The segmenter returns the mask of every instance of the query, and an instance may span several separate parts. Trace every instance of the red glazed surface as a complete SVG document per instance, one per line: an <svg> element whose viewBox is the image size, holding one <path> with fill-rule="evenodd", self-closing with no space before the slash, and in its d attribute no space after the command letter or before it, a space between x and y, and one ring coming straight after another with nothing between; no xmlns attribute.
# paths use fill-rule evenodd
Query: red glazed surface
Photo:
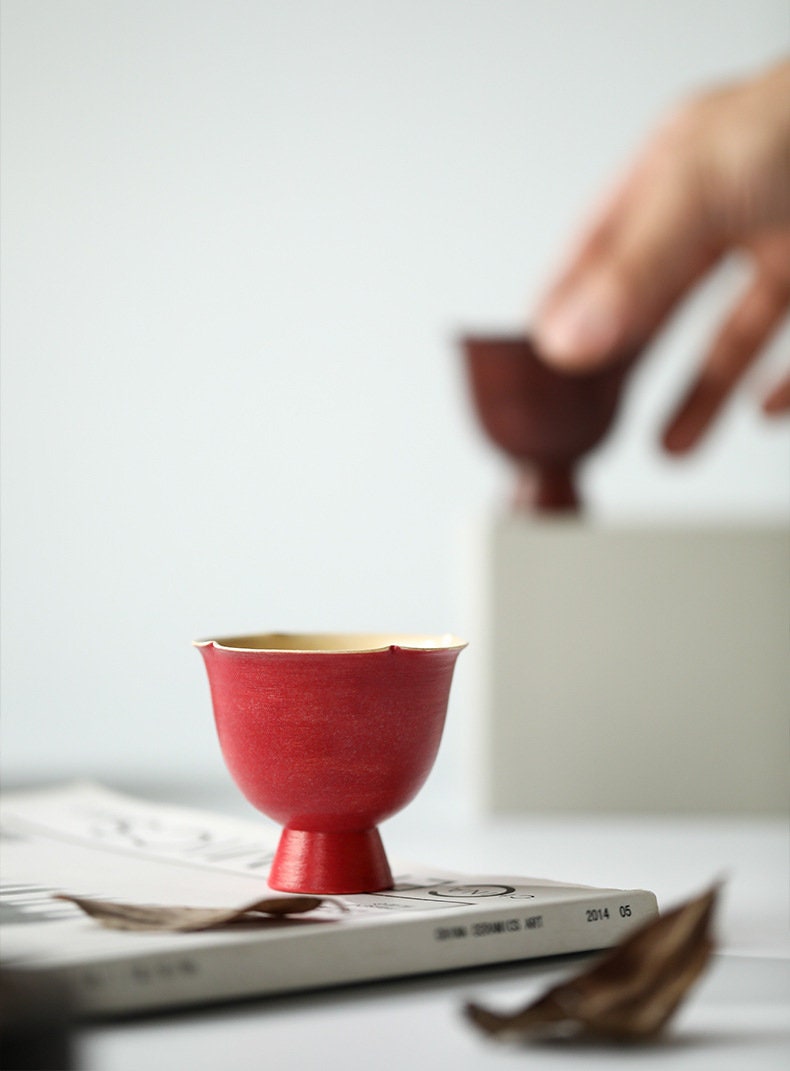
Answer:
<svg viewBox="0 0 790 1071"><path fill-rule="evenodd" d="M390 873L372 859L377 851L386 864L382 850L366 832L407 804L422 786L433 764L442 735L454 665L463 643L418 650L393 644L379 650L327 650L245 649L241 643L264 644L266 636L198 644L208 672L216 725L224 759L239 788L254 806L291 830L324 834L365 833L372 877L383 887L391 883ZM291 844L289 864L279 861L281 888L314 882L310 891L361 891L372 886L339 888L337 884L356 885L365 878L351 877L353 848L341 840L325 836L323 841L283 838ZM327 864L318 867L324 877L308 876L321 851L329 854L329 867L346 873L326 878ZM313 851L312 864L302 858ZM272 637L280 645L288 638ZM301 853L301 862L291 856Z"/></svg>
<svg viewBox="0 0 790 1071"><path fill-rule="evenodd" d="M550 511L579 508L574 473L577 462L601 442L614 421L625 377L633 359L630 355L604 368L583 374L561 372L544 363L527 336L466 336L461 340L474 407L481 424L490 439L521 466L523 485L516 497L518 506Z"/></svg>

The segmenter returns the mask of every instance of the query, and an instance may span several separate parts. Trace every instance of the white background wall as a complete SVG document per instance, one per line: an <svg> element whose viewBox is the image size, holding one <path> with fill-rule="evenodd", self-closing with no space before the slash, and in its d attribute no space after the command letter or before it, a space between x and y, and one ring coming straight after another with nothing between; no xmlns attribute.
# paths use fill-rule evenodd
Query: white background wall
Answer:
<svg viewBox="0 0 790 1071"><path fill-rule="evenodd" d="M119 778L225 779L215 742L203 669L190 638L255 629L458 629L469 580L461 564L464 528L505 500L509 473L480 436L471 417L452 337L463 326L520 327L586 205L664 108L695 86L749 71L790 47L790 16L784 0L2 0L3 206L3 770L8 780L63 774ZM660 458L655 442L663 417L740 276L735 270L718 279L669 329L636 376L619 429L586 473L592 503L602 517L764 518L788 515L788 429L756 417L753 404L766 372L757 372L697 457L681 464ZM452 778L464 720L450 720L443 778ZM462 670L453 704L465 702Z"/></svg>

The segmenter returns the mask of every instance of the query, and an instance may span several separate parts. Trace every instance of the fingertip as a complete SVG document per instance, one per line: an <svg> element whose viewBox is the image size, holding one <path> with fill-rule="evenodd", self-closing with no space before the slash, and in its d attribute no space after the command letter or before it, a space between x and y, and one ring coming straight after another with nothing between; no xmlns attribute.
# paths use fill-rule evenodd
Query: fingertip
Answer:
<svg viewBox="0 0 790 1071"><path fill-rule="evenodd" d="M661 444L664 452L674 457L681 457L692 451L697 441L698 435L687 428L674 424L666 428L661 437Z"/></svg>
<svg viewBox="0 0 790 1071"><path fill-rule="evenodd" d="M622 324L613 307L582 291L567 298L538 317L534 329L534 337L539 350L549 364L569 371L593 368L606 361L617 347L622 335Z"/></svg>
<svg viewBox="0 0 790 1071"><path fill-rule="evenodd" d="M704 434L715 413L717 407L710 392L702 381L692 385L670 416L665 426L661 439L664 451L671 456L680 457L692 451Z"/></svg>
<svg viewBox="0 0 790 1071"><path fill-rule="evenodd" d="M768 417L774 419L788 414L790 410L790 380L781 384L769 393L764 399L761 407L764 414Z"/></svg>
<svg viewBox="0 0 790 1071"><path fill-rule="evenodd" d="M584 370L589 364L589 355L587 350L579 345L572 333L567 331L563 322L551 318L536 323L532 330L532 336L537 350L543 360L560 371L571 371Z"/></svg>

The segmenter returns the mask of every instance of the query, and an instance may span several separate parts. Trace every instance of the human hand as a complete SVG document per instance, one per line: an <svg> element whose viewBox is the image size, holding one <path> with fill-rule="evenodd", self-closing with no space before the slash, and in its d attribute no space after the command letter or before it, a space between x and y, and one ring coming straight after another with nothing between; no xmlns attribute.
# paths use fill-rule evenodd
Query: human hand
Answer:
<svg viewBox="0 0 790 1071"><path fill-rule="evenodd" d="M608 363L629 350L645 346L686 295L727 253L742 252L751 260L752 276L746 289L721 326L686 393L664 429L664 448L678 454L692 448L711 424L732 391L780 325L790 305L790 61L783 62L753 80L703 94L686 103L658 128L626 175L593 216L574 254L540 305L533 331L545 359L559 368L582 371ZM790 410L790 375L764 398L763 410L769 415Z"/></svg>

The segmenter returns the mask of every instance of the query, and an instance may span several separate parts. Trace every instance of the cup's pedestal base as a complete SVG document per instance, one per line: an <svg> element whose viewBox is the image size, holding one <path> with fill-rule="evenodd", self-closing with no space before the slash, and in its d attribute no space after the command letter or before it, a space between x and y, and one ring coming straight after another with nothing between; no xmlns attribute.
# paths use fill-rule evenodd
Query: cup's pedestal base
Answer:
<svg viewBox="0 0 790 1071"><path fill-rule="evenodd" d="M312 894L348 894L379 891L393 887L393 879L380 836L376 828L358 831L328 832L307 831L285 828L282 833L268 880L269 886L277 891Z"/></svg>

